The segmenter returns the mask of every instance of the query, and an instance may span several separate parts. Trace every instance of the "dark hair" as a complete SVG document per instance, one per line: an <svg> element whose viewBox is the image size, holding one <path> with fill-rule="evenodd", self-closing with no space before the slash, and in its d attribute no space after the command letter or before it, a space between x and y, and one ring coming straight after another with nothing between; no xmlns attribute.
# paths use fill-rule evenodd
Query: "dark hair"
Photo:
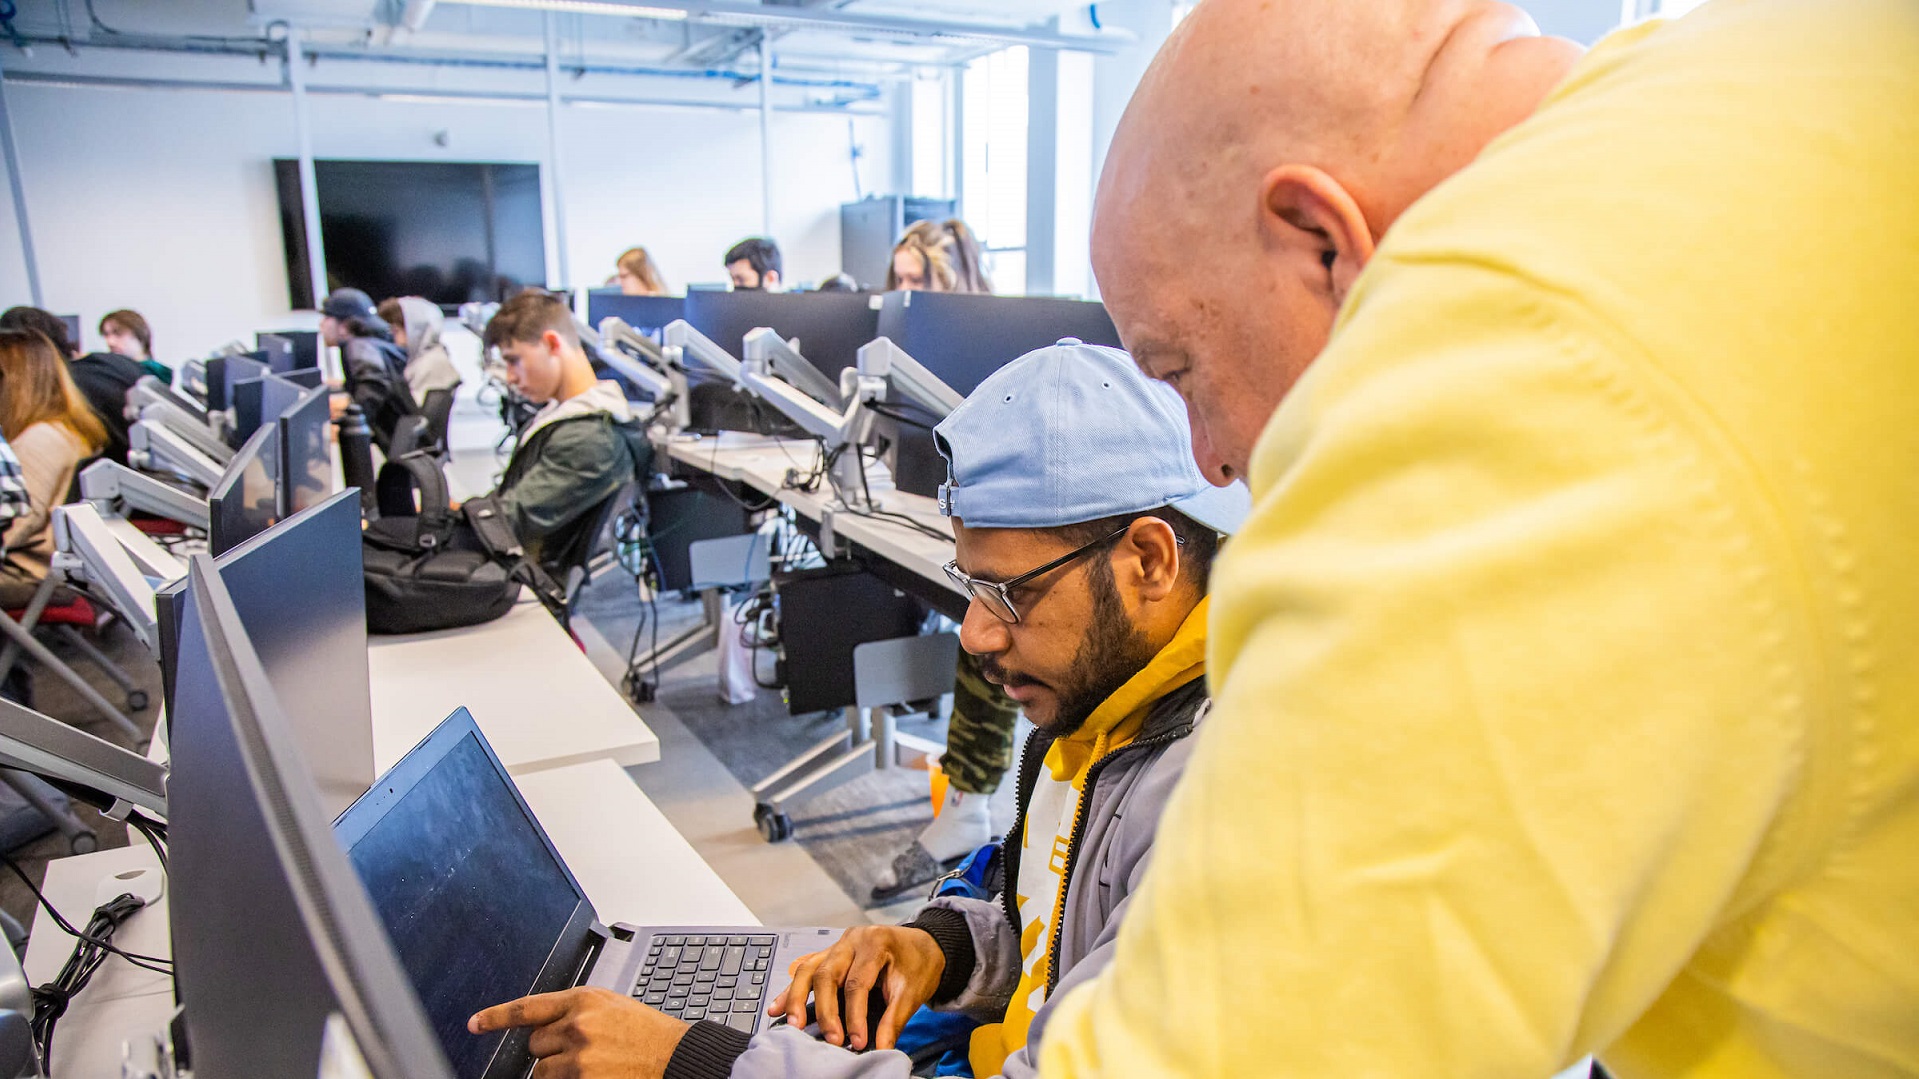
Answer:
<svg viewBox="0 0 1919 1079"><path fill-rule="evenodd" d="M1151 510L1102 518L1044 530L1073 547L1095 542L1140 519L1157 518L1168 524L1180 541L1179 566L1180 577L1205 592L1211 568L1220 548L1221 536L1214 530L1170 506Z"/></svg>
<svg viewBox="0 0 1919 1079"><path fill-rule="evenodd" d="M529 288L505 301L487 324L484 343L488 350L510 342L527 343L538 342L547 331L558 333L564 342L578 346L579 340L571 310L560 298L543 290Z"/></svg>
<svg viewBox="0 0 1919 1079"><path fill-rule="evenodd" d="M11 308L0 314L0 329L29 331L36 332L47 338L54 346L63 360L71 358L74 351L74 344L69 338L66 323L59 317L39 308L22 305Z"/></svg>
<svg viewBox="0 0 1919 1079"><path fill-rule="evenodd" d="M110 312L102 318L98 326L99 331L104 335L108 325L115 325L136 338L150 358L152 354L152 342L149 324L140 314L129 309L121 309Z"/></svg>
<svg viewBox="0 0 1919 1079"><path fill-rule="evenodd" d="M783 276L781 251L774 241L761 237L752 237L733 245L724 256L723 265L729 266L736 261L746 260L762 279L761 284L765 285L764 276L770 272Z"/></svg>
<svg viewBox="0 0 1919 1079"><path fill-rule="evenodd" d="M817 285L815 291L820 292L855 292L859 291L858 285L850 275L842 272L822 280Z"/></svg>

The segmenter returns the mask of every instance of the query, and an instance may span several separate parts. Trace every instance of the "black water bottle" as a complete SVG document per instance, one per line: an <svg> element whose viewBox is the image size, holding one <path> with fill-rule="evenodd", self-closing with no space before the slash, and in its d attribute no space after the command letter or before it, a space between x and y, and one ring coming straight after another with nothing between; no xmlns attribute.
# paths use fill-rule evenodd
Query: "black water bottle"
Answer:
<svg viewBox="0 0 1919 1079"><path fill-rule="evenodd" d="M359 488L364 515L370 519L377 511L375 477L372 454L372 437L362 409L358 404L349 403L337 423L344 486Z"/></svg>

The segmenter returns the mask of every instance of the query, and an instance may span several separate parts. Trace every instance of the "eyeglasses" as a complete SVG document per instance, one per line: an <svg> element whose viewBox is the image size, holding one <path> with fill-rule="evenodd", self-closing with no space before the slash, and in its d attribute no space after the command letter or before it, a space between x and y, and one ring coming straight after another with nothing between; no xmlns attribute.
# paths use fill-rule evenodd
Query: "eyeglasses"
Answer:
<svg viewBox="0 0 1919 1079"><path fill-rule="evenodd" d="M1132 521L1112 533L1084 545L1046 564L1003 582L986 581L970 577L958 568L957 560L948 561L943 568L948 577L972 599L979 600L991 614L1008 624L1018 624L1021 618L1011 599L1011 592L1038 577L1072 562L1126 534L1131 527Z"/></svg>

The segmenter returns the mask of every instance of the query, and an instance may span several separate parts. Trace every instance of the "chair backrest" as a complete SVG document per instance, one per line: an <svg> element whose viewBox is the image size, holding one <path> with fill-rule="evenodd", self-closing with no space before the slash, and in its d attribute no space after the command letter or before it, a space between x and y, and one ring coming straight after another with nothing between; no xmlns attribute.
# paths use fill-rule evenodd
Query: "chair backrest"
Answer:
<svg viewBox="0 0 1919 1079"><path fill-rule="evenodd" d="M631 502L637 485L628 481L575 521L564 534L550 537L542 552L542 566L565 590L569 604L589 576L589 565L614 514Z"/></svg>
<svg viewBox="0 0 1919 1079"><path fill-rule="evenodd" d="M421 449L433 449L437 452L440 444L431 437L428 419L419 415L409 415L400 418L394 427L386 453L389 458L397 458Z"/></svg>
<svg viewBox="0 0 1919 1079"><path fill-rule="evenodd" d="M455 402L455 391L452 387L428 390L421 405L421 414L426 422L427 436L431 443L444 451L447 447L447 432L451 412Z"/></svg>
<svg viewBox="0 0 1919 1079"><path fill-rule="evenodd" d="M691 570L692 590L699 591L714 588L759 584L770 579L770 543L765 533L754 532L737 535L696 541L688 546L688 558Z"/></svg>
<svg viewBox="0 0 1919 1079"><path fill-rule="evenodd" d="M949 632L865 642L856 646L853 651L856 706L864 709L930 699L953 691L959 650L959 638Z"/></svg>

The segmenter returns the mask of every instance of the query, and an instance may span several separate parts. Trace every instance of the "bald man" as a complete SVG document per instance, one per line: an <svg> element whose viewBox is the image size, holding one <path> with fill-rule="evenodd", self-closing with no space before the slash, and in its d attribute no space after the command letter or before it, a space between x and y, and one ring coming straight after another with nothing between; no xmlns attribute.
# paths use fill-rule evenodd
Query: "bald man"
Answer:
<svg viewBox="0 0 1919 1079"><path fill-rule="evenodd" d="M1186 397L1196 458L1212 479L1249 478L1257 508L1216 572L1211 655L1220 697L1174 798L1110 970L1058 1001L1041 1045L1042 1075L1546 1076L1594 1051L1622 1078L1919 1075L1919 575L1910 568L1919 513L1919 5L1906 0L1716 0L1681 20L1624 30L1583 58L1505 5L1473 1L1205 0L1167 41L1117 132L1097 198L1093 259L1105 300L1138 363Z"/></svg>

